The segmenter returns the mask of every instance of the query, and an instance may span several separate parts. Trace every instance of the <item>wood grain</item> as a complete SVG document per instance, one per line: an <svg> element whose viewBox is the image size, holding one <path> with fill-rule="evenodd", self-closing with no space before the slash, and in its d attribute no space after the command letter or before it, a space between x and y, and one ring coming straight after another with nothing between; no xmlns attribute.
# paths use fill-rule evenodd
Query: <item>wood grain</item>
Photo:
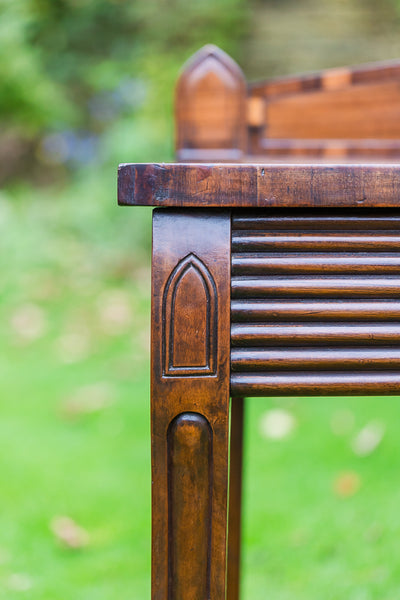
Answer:
<svg viewBox="0 0 400 600"><path fill-rule="evenodd" d="M179 262L171 274L164 290L163 299L163 352L164 376L214 374L216 370L218 299L214 280L205 264L195 254L191 253ZM192 302L186 302L189 295Z"/></svg>
<svg viewBox="0 0 400 600"><path fill-rule="evenodd" d="M237 64L225 53L214 45L206 45L195 54L184 66L176 87L175 108L176 138L176 150L178 160L189 161L215 160L232 161L241 159L246 149L246 127L245 118L246 84L244 76Z"/></svg>
<svg viewBox="0 0 400 600"><path fill-rule="evenodd" d="M346 348L342 347L316 348L303 347L297 348L290 347L282 348L231 348L231 368L232 372L251 371L292 370L306 370L378 370L383 369L400 370L400 348L391 346L386 348Z"/></svg>
<svg viewBox="0 0 400 600"><path fill-rule="evenodd" d="M184 600L189 597L206 598L210 597L211 540L212 524L211 516L212 506L212 459L213 455L211 427L204 416L194 413L182 413L170 425L167 436L168 452L168 505L170 530L169 543L169 570L168 599L173 600ZM186 556L191 553L196 555L196 560L188 562Z"/></svg>
<svg viewBox="0 0 400 600"><path fill-rule="evenodd" d="M235 61L214 46L205 46L184 66L175 94L177 164L121 164L118 172L118 204L156 206L153 223L152 321L152 600L239 600L241 480L244 395L400 394L400 131L400 62L331 70L248 85ZM233 397L230 448L230 471L229 475L229 392ZM230 490L228 517L228 474Z"/></svg>
<svg viewBox="0 0 400 600"><path fill-rule="evenodd" d="M392 345L400 342L400 324L350 323L343 324L339 323L326 324L322 322L302 324L301 323L237 324L233 323L231 329L231 338L233 346L301 345L338 344L357 345L366 343L373 344L387 344Z"/></svg>
<svg viewBox="0 0 400 600"><path fill-rule="evenodd" d="M299 158L347 160L351 158L398 158L400 154L400 120L399 101L400 61L382 62L358 66L327 69L318 73L292 76L247 84L240 68L228 55L215 46L208 45L201 49L185 64L176 89L175 109L177 159L183 161L239 161L247 157L282 158L287 160Z"/></svg>
<svg viewBox="0 0 400 600"><path fill-rule="evenodd" d="M367 165L261 165L183 164L131 164L119 165L118 202L122 205L138 205L176 207L359 207L398 207L400 194L400 165Z"/></svg>
<svg viewBox="0 0 400 600"><path fill-rule="evenodd" d="M247 231L236 231L232 237L232 250L241 252L248 251L252 252L261 251L266 252L270 251L291 250L323 252L327 250L338 252L356 251L360 252L369 250L382 251L398 251L400 242L400 232L352 232L341 233L335 232L309 232L304 229L301 233L260 231L253 232Z"/></svg>
<svg viewBox="0 0 400 600"><path fill-rule="evenodd" d="M361 213L358 223L353 209L347 214L337 210L293 210L288 211L234 211L232 218L231 341L231 378L232 392L258 395L317 394L317 373L321 374L321 394L400 393L396 376L400 366L400 289L398 239L400 232L399 211L378 211L376 222L371 213Z"/></svg>
<svg viewBox="0 0 400 600"><path fill-rule="evenodd" d="M240 397L233 397L231 401L231 428L230 453L229 507L228 536L227 579L227 600L239 600L240 594L240 574L241 552L241 525L242 491L243 451L243 440L244 418L245 399Z"/></svg>
<svg viewBox="0 0 400 600"><path fill-rule="evenodd" d="M382 209L378 211L351 209L344 210L338 209L333 209L322 214L317 210L292 209L289 213L278 209L272 210L255 209L236 211L232 216L232 230L249 230L253 231L266 230L273 232L278 230L295 231L333 231L341 232L367 230L372 231L400 229L400 215L392 210Z"/></svg>
<svg viewBox="0 0 400 600"><path fill-rule="evenodd" d="M302 322L313 321L356 321L400 321L400 301L394 300L368 300L362 299L352 300L342 299L338 300L332 299L317 300L300 298L291 300L283 299L247 299L231 300L231 317L234 322L242 322L289 321L298 320Z"/></svg>
<svg viewBox="0 0 400 600"><path fill-rule="evenodd" d="M354 274L375 273L396 274L400 275L400 253L384 253L380 252L360 253L304 253L299 252L283 253L276 252L266 253L235 253L232 259L232 276L251 275L266 276L283 273L300 275L305 274Z"/></svg>
<svg viewBox="0 0 400 600"><path fill-rule="evenodd" d="M152 324L152 398L151 402L152 424L152 600L196 600L209 597L224 600L226 589L226 547L228 506L229 402L229 341L230 213L222 211L185 211L159 209L153 214ZM213 319L209 297L215 292ZM212 348L211 337L215 345L215 361L211 362ZM170 358L166 358L166 347L170 346ZM197 329L194 333L191 323L193 318ZM171 344L171 330L174 338Z"/></svg>
<svg viewBox="0 0 400 600"><path fill-rule="evenodd" d="M308 276L300 275L296 276L286 275L265 277L261 276L255 277L238 277L232 278L232 298L255 298L273 296L280 298L295 296L300 296L304 298L317 297L353 298L357 297L366 298L398 298L400 294L400 277L392 276L362 276L358 275L336 276L320 275Z"/></svg>
<svg viewBox="0 0 400 600"><path fill-rule="evenodd" d="M385 63L378 63L356 67L328 69L315 74L294 76L261 82L249 85L249 102L252 106L257 100L263 114L257 114L257 123L249 131L249 154L275 156L332 157L367 156L399 156L400 112L399 108L400 92L400 64L398 60Z"/></svg>
<svg viewBox="0 0 400 600"><path fill-rule="evenodd" d="M315 396L334 395L398 395L400 390L400 372L364 372L360 373L326 372L317 371L308 373L299 372L283 373L282 372L265 374L231 374L231 390L233 394L247 394L253 396L304 396L311 395Z"/></svg>

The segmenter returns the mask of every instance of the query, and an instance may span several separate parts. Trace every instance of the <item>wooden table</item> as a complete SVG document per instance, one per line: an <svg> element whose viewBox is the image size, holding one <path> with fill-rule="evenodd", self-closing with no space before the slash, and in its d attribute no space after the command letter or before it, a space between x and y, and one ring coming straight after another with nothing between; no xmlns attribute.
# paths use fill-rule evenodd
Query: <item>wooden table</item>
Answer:
<svg viewBox="0 0 400 600"><path fill-rule="evenodd" d="M242 418L243 396L400 394L400 166L395 164L176 164L121 165L119 176L119 204L128 206L143 205L159 207L153 212L152 313L152 352L153 600L225 600L237 600L239 582Z"/></svg>

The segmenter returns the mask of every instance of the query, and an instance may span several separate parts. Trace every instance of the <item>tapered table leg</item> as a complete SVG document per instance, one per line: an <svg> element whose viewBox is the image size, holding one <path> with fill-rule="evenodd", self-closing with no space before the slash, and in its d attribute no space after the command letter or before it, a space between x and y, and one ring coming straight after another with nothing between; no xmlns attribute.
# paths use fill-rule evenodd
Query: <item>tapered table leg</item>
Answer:
<svg viewBox="0 0 400 600"><path fill-rule="evenodd" d="M227 592L227 600L238 600L240 595L240 569L241 547L241 516L242 482L243 440L244 398L238 397L233 397L231 403L231 424L230 447L230 476L229 499L228 539Z"/></svg>
<svg viewBox="0 0 400 600"><path fill-rule="evenodd" d="M152 332L152 600L226 600L227 531L228 509L230 296L230 212L162 210L155 211L153 225Z"/></svg>

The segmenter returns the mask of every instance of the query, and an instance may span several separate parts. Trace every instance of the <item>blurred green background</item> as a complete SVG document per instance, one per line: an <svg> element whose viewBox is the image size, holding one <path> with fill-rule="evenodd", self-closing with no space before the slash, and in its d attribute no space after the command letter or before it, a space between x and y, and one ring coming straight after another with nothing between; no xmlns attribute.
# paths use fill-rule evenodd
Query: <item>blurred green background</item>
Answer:
<svg viewBox="0 0 400 600"><path fill-rule="evenodd" d="M182 63L204 43L214 42L233 56L251 79L400 56L400 3L395 0L275 0L252 2L241 0L0 0L0 259L1 263L0 324L2 337L0 371L0 600L24 597L34 600L137 600L150 597L149 293L150 210L116 207L117 163L173 160L173 88ZM399 478L400 430L398 403L393 399L290 399L247 402L246 445L243 598L261 599L392 600L400 596L400 570L396 554L400 525L400 493Z"/></svg>

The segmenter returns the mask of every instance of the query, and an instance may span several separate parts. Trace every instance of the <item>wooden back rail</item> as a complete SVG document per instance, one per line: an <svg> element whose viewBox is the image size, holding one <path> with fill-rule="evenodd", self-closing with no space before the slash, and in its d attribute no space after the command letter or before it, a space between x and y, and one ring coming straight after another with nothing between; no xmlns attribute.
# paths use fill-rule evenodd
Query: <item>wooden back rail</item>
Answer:
<svg viewBox="0 0 400 600"><path fill-rule="evenodd" d="M400 60L346 68L338 68L301 76L293 76L248 84L238 65L217 47L210 45L202 49L185 64L176 92L176 137L177 159L181 161L263 161L275 158L295 160L332 159L346 160L350 157L365 160L400 156Z"/></svg>
<svg viewBox="0 0 400 600"><path fill-rule="evenodd" d="M152 304L152 600L239 600L241 474L244 396L400 394L400 166L393 162L400 125L391 117L398 109L399 65L364 68L261 84L247 88L236 64L213 47L207 47L188 65L179 82L177 107L178 157L200 160L213 153L220 161L253 153L266 155L311 148L326 157L332 149L332 134L343 136L335 148L360 155L375 148L379 163L363 164L275 164L269 162L242 164L123 164L119 171L119 204L129 206L155 206L153 221ZM350 99L359 98L366 89L388 99L375 116L370 96L361 107L356 120ZM305 123L314 113L319 124L319 110L330 117L324 127ZM295 114L302 104L302 123L295 123ZM341 112L345 122L352 121L352 129L340 125ZM285 135L293 135L294 145L281 141ZM242 121L246 103L251 116ZM390 154L392 163L384 163L382 156ZM337 128L330 120L336 114Z"/></svg>

